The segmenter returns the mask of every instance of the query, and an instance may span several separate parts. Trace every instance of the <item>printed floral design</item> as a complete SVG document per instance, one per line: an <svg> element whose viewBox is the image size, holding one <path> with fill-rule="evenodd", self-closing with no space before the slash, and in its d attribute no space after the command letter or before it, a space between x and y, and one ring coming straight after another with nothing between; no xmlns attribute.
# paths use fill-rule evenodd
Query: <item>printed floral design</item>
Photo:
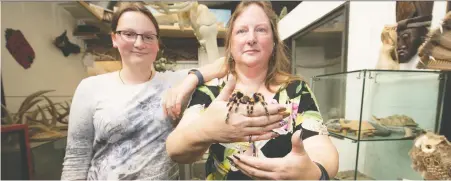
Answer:
<svg viewBox="0 0 451 181"><path fill-rule="evenodd" d="M289 116L281 121L282 122L280 123L285 125L281 127L272 130L274 131L281 135L285 135L289 133L293 133L293 130L295 126L297 117L298 117L298 103L289 101L288 102L286 105L286 111L290 113L290 116Z"/></svg>

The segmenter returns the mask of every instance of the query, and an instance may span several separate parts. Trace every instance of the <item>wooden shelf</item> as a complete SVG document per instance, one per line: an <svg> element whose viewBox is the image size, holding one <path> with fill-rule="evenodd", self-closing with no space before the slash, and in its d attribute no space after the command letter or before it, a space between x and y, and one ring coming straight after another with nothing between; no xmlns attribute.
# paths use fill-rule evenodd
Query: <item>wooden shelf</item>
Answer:
<svg viewBox="0 0 451 181"><path fill-rule="evenodd" d="M83 39L90 39L94 38L96 34L107 34L111 32L110 23L103 21L102 15L102 11L96 8L94 8L88 3L84 1L74 1L70 2L62 2L58 4L69 12L76 20L80 20L86 23L86 24L95 26L100 28L100 32L95 32L91 34L74 32L74 36L79 36ZM178 26L160 25L160 35L163 37L186 38L194 38L195 36L193 31L191 27L180 30ZM218 32L218 39L224 39L226 32L226 28L220 28Z"/></svg>
<svg viewBox="0 0 451 181"><path fill-rule="evenodd" d="M191 27L187 28L184 28L183 32L178 26L174 26L162 25L158 27L160 27L160 36L165 37L185 38L193 38L195 37L193 29ZM218 33L217 38L221 38L219 39L225 38L226 30L225 28L220 28L219 30L218 28Z"/></svg>
<svg viewBox="0 0 451 181"><path fill-rule="evenodd" d="M70 13L76 20L80 20L86 23L86 24L95 26L99 28L100 30L99 34L106 34L110 33L110 28L109 23L104 22L102 21L102 17L95 12L93 8L90 7L89 3L88 3L84 1L71 1L67 2L62 2L57 4L62 7Z"/></svg>
<svg viewBox="0 0 451 181"><path fill-rule="evenodd" d="M341 24L337 24L337 26L331 27L320 27L313 30L312 32L317 33L330 33L343 32L345 30L344 23L339 23Z"/></svg>

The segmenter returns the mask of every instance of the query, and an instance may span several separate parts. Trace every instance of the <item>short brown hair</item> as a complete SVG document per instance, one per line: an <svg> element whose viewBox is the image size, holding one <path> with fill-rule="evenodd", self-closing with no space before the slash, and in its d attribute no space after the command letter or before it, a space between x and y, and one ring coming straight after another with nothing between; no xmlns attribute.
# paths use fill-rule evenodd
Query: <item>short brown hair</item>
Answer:
<svg viewBox="0 0 451 181"><path fill-rule="evenodd" d="M157 20L147 7L146 8L143 2L118 2L118 10L114 12L114 13L111 24L111 29L114 33L115 32L120 18L123 13L131 11L132 12L140 12L149 17L150 21L151 20L155 27L157 36L159 36L160 32L160 31Z"/></svg>
<svg viewBox="0 0 451 181"><path fill-rule="evenodd" d="M284 42L280 38L278 32L278 28L277 19L278 17L272 8L271 2L263 1L242 1L237 7L235 11L234 11L228 24L226 36L225 41L225 47L226 59L229 60L228 66L230 71L234 74L236 74L234 67L234 61L229 61L232 60L230 49L231 49L231 43L230 41L232 34L234 23L238 17L246 8L252 4L255 4L262 8L265 13L270 21L271 27L273 34L273 40L275 44L275 47L272 58L270 58L268 69L268 73L265 79L265 85L268 90L274 92L274 90L271 90L270 85L279 85L283 84L288 83L294 80L302 80L302 78L291 75L290 61L288 57L286 52L286 48Z"/></svg>

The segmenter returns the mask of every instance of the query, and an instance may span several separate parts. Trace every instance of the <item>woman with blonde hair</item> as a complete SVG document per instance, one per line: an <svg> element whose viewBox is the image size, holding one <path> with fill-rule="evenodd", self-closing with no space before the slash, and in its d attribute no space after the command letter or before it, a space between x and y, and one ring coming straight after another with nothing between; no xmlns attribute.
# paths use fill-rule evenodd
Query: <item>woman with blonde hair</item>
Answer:
<svg viewBox="0 0 451 181"><path fill-rule="evenodd" d="M167 139L167 148L169 156L174 160L181 163L191 163L199 159L208 149L209 155L206 165L207 179L217 180L276 179L298 180L303 179L315 180L319 179L324 180L334 177L338 169L338 154L336 149L329 138L314 96L307 83L300 78L290 74L290 67L283 42L278 36L277 17L273 11L270 2L255 2L245 1L240 3L231 17L226 38L226 52L230 73L224 78L217 81L212 81L200 87L195 91L180 123ZM286 105L286 110L274 111L273 105ZM251 131L254 125L265 125L264 127ZM237 118L237 115L247 116L252 118ZM274 112L280 112L278 117Z"/></svg>

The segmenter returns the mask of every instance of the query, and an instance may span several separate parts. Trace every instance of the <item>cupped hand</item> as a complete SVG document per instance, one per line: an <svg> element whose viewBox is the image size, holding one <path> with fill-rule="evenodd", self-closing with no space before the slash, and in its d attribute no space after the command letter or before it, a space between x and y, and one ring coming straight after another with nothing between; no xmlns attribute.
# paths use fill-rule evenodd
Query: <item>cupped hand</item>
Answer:
<svg viewBox="0 0 451 181"><path fill-rule="evenodd" d="M247 154L234 155L228 158L239 170L248 176L255 179L287 180L301 180L306 179L311 180L315 180L320 178L321 172L319 168L310 158L306 151L305 151L303 143L301 139L301 131L297 130L293 135L291 140L292 142L292 151L285 156L286 157L278 158L254 157Z"/></svg>
<svg viewBox="0 0 451 181"><path fill-rule="evenodd" d="M202 115L201 121L197 124L201 126L199 129L208 141L214 143L218 143L245 142L249 141L249 136L252 136L250 141L268 140L279 135L271 130L282 127L286 122L282 120L290 114L285 112L285 105L273 104L267 105L269 116L266 115L266 111L263 106L255 106L252 115L246 115L247 105L240 106L236 112L235 112L234 108L229 114L226 122L226 118L229 111L227 105L229 99L234 90L236 82L234 77L230 76L225 86L217 97L209 106Z"/></svg>

